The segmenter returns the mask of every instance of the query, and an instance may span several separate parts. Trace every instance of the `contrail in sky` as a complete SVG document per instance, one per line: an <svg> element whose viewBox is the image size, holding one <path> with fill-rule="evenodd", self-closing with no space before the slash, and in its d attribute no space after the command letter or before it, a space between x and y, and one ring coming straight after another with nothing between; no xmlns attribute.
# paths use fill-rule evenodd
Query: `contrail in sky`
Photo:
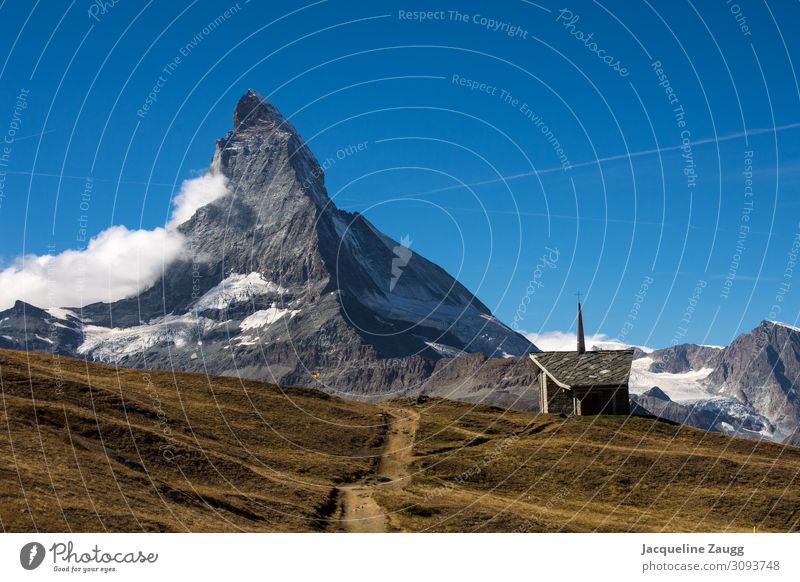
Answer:
<svg viewBox="0 0 800 582"><path fill-rule="evenodd" d="M417 196L501 182L533 176L564 171L562 165L543 169L530 171L466 184L458 184L421 192L412 196ZM769 128L761 128L729 134L724 136L705 138L690 142L691 146L697 146L715 143L720 143L763 134L776 133L788 130L800 128L800 122ZM678 145L651 149L604 157L571 165L570 169L597 165L602 163L652 155L680 150L684 145Z"/></svg>

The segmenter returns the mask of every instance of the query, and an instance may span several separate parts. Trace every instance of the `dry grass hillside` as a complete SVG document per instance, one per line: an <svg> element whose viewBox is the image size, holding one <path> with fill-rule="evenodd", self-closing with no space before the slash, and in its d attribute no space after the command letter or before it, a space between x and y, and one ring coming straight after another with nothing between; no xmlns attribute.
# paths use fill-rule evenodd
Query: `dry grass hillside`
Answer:
<svg viewBox="0 0 800 582"><path fill-rule="evenodd" d="M324 529L336 503L331 494L336 483L353 481L371 471L382 448L383 420L377 408L331 397L310 389L285 390L266 384L190 374L119 369L63 358L56 362L52 355L1 351L2 402L0 409L0 521L4 530L87 531L225 531L244 530L289 531Z"/></svg>
<svg viewBox="0 0 800 582"><path fill-rule="evenodd" d="M415 441L411 483L402 493L377 497L390 513L394 527L403 530L449 531L750 531L797 531L800 527L800 448L728 437L654 419L635 417L578 417L566 419L552 415L533 415L489 407L468 408L460 403L440 400L425 403Z"/></svg>
<svg viewBox="0 0 800 582"><path fill-rule="evenodd" d="M800 447L741 440L645 418L604 417L560 418L437 399L421 402L400 400L378 405L346 401L307 389L282 388L263 383L199 375L117 369L44 354L0 350L0 526L5 531L693 531L795 531L800 530Z"/></svg>

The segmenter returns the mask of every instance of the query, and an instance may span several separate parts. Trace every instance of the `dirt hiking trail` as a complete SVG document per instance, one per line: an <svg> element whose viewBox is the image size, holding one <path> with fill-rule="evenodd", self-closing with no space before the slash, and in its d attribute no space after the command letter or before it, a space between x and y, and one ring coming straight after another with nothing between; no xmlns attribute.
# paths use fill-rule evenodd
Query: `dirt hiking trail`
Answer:
<svg viewBox="0 0 800 582"><path fill-rule="evenodd" d="M411 479L408 468L413 456L412 451L420 418L419 413L410 409L387 406L382 407L388 417L389 425L386 435L386 443L378 463L378 475L371 476L361 482L341 486L341 513L340 526L346 531L352 533L377 533L387 531L388 518L385 511L373 498L373 493L377 487L388 489L403 489Z"/></svg>

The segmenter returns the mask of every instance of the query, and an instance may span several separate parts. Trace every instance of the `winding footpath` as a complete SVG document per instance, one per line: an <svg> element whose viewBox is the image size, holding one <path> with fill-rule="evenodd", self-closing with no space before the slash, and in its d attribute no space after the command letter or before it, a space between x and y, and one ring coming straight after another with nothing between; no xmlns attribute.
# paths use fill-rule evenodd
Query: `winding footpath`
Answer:
<svg viewBox="0 0 800 582"><path fill-rule="evenodd" d="M342 507L340 525L346 531L352 533L378 533L387 531L388 517L385 511L373 498L373 493L377 488L392 489L403 489L411 479L408 468L413 456L412 451L420 418L418 412L409 409L384 406L383 409L391 419L387 432L386 443L378 464L378 473L371 480L340 486Z"/></svg>

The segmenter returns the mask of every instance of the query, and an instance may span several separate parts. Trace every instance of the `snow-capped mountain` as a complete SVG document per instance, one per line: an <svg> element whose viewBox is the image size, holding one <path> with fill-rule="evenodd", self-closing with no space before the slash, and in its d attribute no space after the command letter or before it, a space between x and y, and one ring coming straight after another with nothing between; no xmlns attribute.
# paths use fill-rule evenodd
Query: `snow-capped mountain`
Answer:
<svg viewBox="0 0 800 582"><path fill-rule="evenodd" d="M658 385L640 394L631 394L632 408L638 410L640 414L652 414L671 421L707 430L751 438L759 438L777 439L774 427L767 419L756 413L748 406L733 398L715 397L690 400L674 401Z"/></svg>
<svg viewBox="0 0 800 582"><path fill-rule="evenodd" d="M217 141L209 173L223 176L229 193L203 206L177 228L186 240L187 256L169 265L161 279L141 294L109 304L95 304L79 309L45 311L22 303L0 314L0 347L24 347L86 357L97 361L152 368L173 368L252 377L285 384L308 385L366 395L418 388L433 372L437 361L471 352L498 358L537 350L528 340L493 317L488 308L444 270L379 231L363 215L338 210L325 191L323 169L293 127L272 105L251 89L236 103L232 131Z"/></svg>
<svg viewBox="0 0 800 582"><path fill-rule="evenodd" d="M800 330L796 327L777 322L764 321L749 333L738 336L722 353L720 359L709 378L709 382L718 389L720 394L730 396L748 404L773 422L784 436L794 434L800 425L800 399L797 394L800 383Z"/></svg>
<svg viewBox="0 0 800 582"><path fill-rule="evenodd" d="M723 349L722 347L691 344L679 344L667 348L653 351L648 371L660 373L673 373L677 374L706 369L712 370L720 359Z"/></svg>
<svg viewBox="0 0 800 582"><path fill-rule="evenodd" d="M71 310L53 308L45 310L18 300L14 306L0 313L0 348L48 352L64 355L74 355L83 341L82 324L79 314Z"/></svg>
<svg viewBox="0 0 800 582"><path fill-rule="evenodd" d="M749 405L733 397L723 395L708 380L714 368L702 366L708 363L704 357L690 358L693 363L686 367L682 356L693 353L698 354L704 351L701 346L683 344L662 350L656 350L651 354L634 360L630 378L630 396L632 403L648 413L673 421L703 429L756 438L777 438L774 425ZM679 362L673 364L673 357ZM720 348L710 348L720 352ZM674 372L665 369L679 370Z"/></svg>
<svg viewBox="0 0 800 582"><path fill-rule="evenodd" d="M645 354L634 362L631 378L631 399L642 408L666 418L700 427L750 436L764 436L780 440L797 433L800 425L800 400L796 391L800 377L800 328L779 322L763 321L758 327L737 337L728 347L702 346L683 344ZM654 387L669 398L669 404L647 392Z"/></svg>

